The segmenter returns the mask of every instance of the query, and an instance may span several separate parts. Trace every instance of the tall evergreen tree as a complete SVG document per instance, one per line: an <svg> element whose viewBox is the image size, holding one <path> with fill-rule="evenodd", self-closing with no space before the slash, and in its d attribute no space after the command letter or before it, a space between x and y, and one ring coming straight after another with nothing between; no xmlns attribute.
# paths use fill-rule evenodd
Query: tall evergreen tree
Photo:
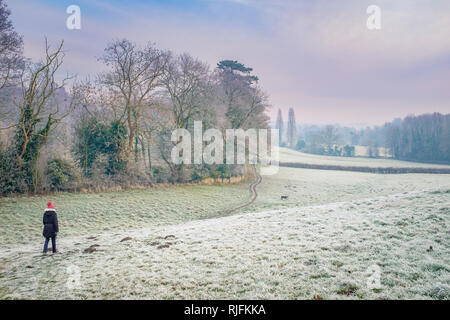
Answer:
<svg viewBox="0 0 450 320"><path fill-rule="evenodd" d="M253 69L246 66L236 61L230 60L224 60L219 62L217 66L218 81L223 102L227 109L225 114L233 129L242 128L267 128L269 119L265 113L268 106L268 99L266 94L262 91L258 85L258 77L252 74Z"/></svg>
<svg viewBox="0 0 450 320"><path fill-rule="evenodd" d="M282 113L280 109L278 109L278 113L277 117L276 124L275 128L279 130L279 145L281 145L283 136L284 123L283 122Z"/></svg>
<svg viewBox="0 0 450 320"><path fill-rule="evenodd" d="M289 109L288 119L287 134L287 138L288 146L292 148L295 147L297 138L297 132L296 127L295 114L293 108Z"/></svg>

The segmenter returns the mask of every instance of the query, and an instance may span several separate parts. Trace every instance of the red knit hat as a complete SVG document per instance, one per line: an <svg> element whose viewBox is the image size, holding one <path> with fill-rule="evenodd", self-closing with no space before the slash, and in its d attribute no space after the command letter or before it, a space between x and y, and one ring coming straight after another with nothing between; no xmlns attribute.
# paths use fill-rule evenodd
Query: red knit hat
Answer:
<svg viewBox="0 0 450 320"><path fill-rule="evenodd" d="M54 209L54 204L50 201L48 202L47 203L47 207L50 209Z"/></svg>

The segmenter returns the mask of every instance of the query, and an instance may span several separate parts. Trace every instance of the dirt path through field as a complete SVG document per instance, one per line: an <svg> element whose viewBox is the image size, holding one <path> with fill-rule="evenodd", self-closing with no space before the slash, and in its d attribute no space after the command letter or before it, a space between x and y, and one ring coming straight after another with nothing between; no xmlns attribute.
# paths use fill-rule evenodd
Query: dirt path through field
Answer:
<svg viewBox="0 0 450 320"><path fill-rule="evenodd" d="M256 178L253 182L249 187L251 194L252 192L252 196L251 198L248 202L244 204L234 208L224 212L227 214L242 209L249 206L256 200L258 195L256 189L256 188L262 181L262 177L258 172L255 165L252 165L253 170Z"/></svg>

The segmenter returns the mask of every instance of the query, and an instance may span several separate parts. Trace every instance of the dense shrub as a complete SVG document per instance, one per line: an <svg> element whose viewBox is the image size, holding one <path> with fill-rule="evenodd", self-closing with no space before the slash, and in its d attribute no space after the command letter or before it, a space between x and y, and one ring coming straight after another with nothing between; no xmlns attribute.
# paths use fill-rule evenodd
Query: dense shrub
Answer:
<svg viewBox="0 0 450 320"><path fill-rule="evenodd" d="M222 180L225 179L229 179L231 176L231 174L229 166L225 164L222 164L221 166L220 164L217 170L219 173L219 175Z"/></svg>
<svg viewBox="0 0 450 320"><path fill-rule="evenodd" d="M165 183L169 181L171 176L171 175L168 169L164 167L160 166L154 166L153 169L153 180L158 183Z"/></svg>
<svg viewBox="0 0 450 320"><path fill-rule="evenodd" d="M76 159L82 169L84 176L91 177L93 172L93 167L97 159L102 155L106 155L108 160L108 164L103 167L106 174L115 174L122 173L126 170L127 164L127 160L125 156L125 144L127 137L127 130L123 123L118 121L114 121L108 124L104 124L94 117L90 117L81 119L76 128L75 133L76 140L73 150Z"/></svg>
<svg viewBox="0 0 450 320"><path fill-rule="evenodd" d="M0 150L0 195L6 195L16 193L23 193L28 191L28 186L26 178L25 172L18 167L17 161L15 157L10 150Z"/></svg>
<svg viewBox="0 0 450 320"><path fill-rule="evenodd" d="M67 190L73 188L75 183L79 180L74 167L71 163L66 160L56 158L48 161L47 166L46 174L50 185L50 190Z"/></svg>
<svg viewBox="0 0 450 320"><path fill-rule="evenodd" d="M203 178L203 177L198 171L194 171L192 174L191 178L193 182L198 182L202 180Z"/></svg>

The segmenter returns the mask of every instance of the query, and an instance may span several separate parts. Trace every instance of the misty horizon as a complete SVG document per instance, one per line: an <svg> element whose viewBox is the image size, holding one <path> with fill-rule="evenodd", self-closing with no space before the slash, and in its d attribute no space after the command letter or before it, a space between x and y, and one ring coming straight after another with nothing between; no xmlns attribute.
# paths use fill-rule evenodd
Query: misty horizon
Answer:
<svg viewBox="0 0 450 320"><path fill-rule="evenodd" d="M268 95L271 106L269 116L274 121L279 107L286 115L290 107L295 109L297 123L338 124L348 126L362 123L366 126L381 125L396 118L435 112L450 113L448 82L450 84L450 23L446 15L450 8L450 3L436 0L431 4L424 4L419 1L379 1L382 26L380 30L368 30L366 26L368 1L347 1L339 4L320 1L313 4L305 1L286 1L282 2L243 0L201 0L188 2L176 1L130 1L125 5L117 1L78 1L83 21L81 30L69 30L64 26L67 18L66 8L70 3L63 1L43 0L39 1L15 0L10 3L11 17L18 32L24 37L25 55L37 60L43 50L43 34L54 44L65 39L66 62L63 72L77 75L79 80L102 70L103 65L96 60L103 54L104 46L113 39L129 38L139 44L153 42L162 49L170 49L177 53L187 52L206 62L213 68L223 59L237 60L252 68L260 80L259 84Z"/></svg>

